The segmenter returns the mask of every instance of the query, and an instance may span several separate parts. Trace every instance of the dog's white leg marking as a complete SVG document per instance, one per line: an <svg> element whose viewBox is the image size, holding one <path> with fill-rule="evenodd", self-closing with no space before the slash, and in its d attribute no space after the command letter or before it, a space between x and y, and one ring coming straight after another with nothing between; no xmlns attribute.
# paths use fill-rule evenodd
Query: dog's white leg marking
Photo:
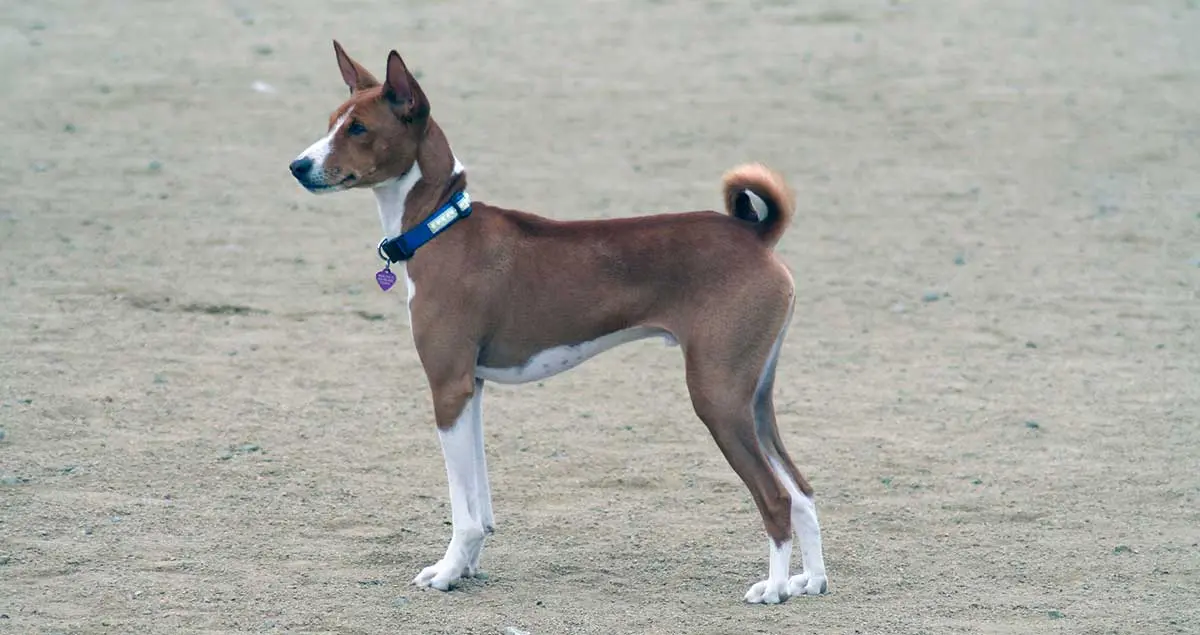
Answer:
<svg viewBox="0 0 1200 635"><path fill-rule="evenodd" d="M760 419L760 409L765 408L767 393L773 389L773 374L791 316L791 308L788 317L769 355L755 393L755 412L761 448L773 473L789 493L791 500L791 522L800 544L803 572L792 577L787 581L786 590L787 596L806 595L818 595L827 592L827 580L823 557L819 525L813 500L802 492L773 449L773 444L782 442L773 438L770 443L763 443L768 435L774 436L774 432L767 421ZM776 570L773 550L769 580ZM785 567L784 576L788 575Z"/></svg>
<svg viewBox="0 0 1200 635"><path fill-rule="evenodd" d="M828 585L822 550L820 530L814 503L812 499L804 495L796 489L792 494L792 523L799 539L803 568L803 572L791 577L788 583L787 589L789 596L808 595L819 595L828 591ZM788 478L783 481L792 490L794 483ZM776 467L779 472L784 471Z"/></svg>
<svg viewBox="0 0 1200 635"><path fill-rule="evenodd" d="M485 536L492 534L494 530L494 519L486 459L481 408L483 381L477 379L475 396L471 401L470 406L472 413L470 422L473 428L473 453L475 473L475 503L472 509L476 511L475 519L482 528ZM468 574L474 576L480 571L479 560L482 550L482 546L474 552L474 556L468 566Z"/></svg>
<svg viewBox="0 0 1200 635"><path fill-rule="evenodd" d="M779 545L769 539L770 554L769 559L769 571L768 578L752 585L745 595L745 601L751 603L776 604L788 599L788 580L792 543L790 539Z"/></svg>
<svg viewBox="0 0 1200 635"><path fill-rule="evenodd" d="M442 559L421 571L412 581L415 585L447 591L455 581L470 573L471 563L477 563L485 535L480 516L478 484L480 466L476 465L476 431L482 428L474 422L481 416L481 388L477 383L477 389L451 428L439 431L445 462L450 495L452 518L452 538Z"/></svg>

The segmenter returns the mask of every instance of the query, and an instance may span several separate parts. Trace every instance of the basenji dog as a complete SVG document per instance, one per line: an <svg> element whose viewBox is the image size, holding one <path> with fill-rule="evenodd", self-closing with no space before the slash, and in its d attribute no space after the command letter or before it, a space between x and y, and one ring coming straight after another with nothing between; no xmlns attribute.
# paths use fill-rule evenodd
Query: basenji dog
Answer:
<svg viewBox="0 0 1200 635"><path fill-rule="evenodd" d="M327 132L289 164L292 175L311 193L370 189L376 196L384 237L376 250L385 263L376 278L384 291L397 280L392 264L404 272L411 334L432 395L433 413L444 456L451 505L452 535L443 558L419 572L412 583L445 591L478 571L484 539L494 531L494 518L485 457L481 402L485 382L515 384L537 381L565 371L614 346L656 336L682 349L689 393L694 410L754 499L770 541L767 579L754 583L743 597L750 603L778 603L792 596L825 594L827 581L813 491L785 450L777 426L772 394L777 362L794 306L794 279L773 249L792 219L795 198L782 177L762 164L741 165L723 175L724 213L701 211L598 220L562 221L470 200L465 170L431 113L430 101L396 50L389 53L382 83L333 41L337 64L351 94L329 117ZM803 572L789 577L793 530L799 542Z"/></svg>

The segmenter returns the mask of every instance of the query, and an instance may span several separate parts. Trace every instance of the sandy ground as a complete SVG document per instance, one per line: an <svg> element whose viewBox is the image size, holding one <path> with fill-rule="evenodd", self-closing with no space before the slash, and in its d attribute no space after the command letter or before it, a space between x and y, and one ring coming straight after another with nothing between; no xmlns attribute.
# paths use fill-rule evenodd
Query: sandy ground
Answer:
<svg viewBox="0 0 1200 635"><path fill-rule="evenodd" d="M511 625L538 635L559 633L1200 633L1200 9L1195 2L525 2L209 1L92 3L42 0L0 7L0 521L0 633L499 633ZM489 390L484 417L499 529L483 554L489 577L448 595L410 587L411 576L441 555L450 529L444 470L400 294L373 288L378 221L369 193L313 198L291 182L285 164L316 137L344 92L328 40L335 36L377 72L393 46L416 68L479 199L570 219L716 207L720 172L741 160L764 160L785 173L799 192L799 218L779 248L798 278L798 308L781 361L777 397L786 444L817 488L832 594L771 607L742 605L745 588L766 573L766 541L750 498L690 411L677 350L636 342L539 385Z"/></svg>

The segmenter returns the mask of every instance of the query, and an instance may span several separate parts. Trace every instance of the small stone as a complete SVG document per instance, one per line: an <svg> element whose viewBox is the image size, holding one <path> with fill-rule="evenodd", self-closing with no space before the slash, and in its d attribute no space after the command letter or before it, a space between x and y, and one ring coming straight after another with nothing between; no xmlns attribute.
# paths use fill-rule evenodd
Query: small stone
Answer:
<svg viewBox="0 0 1200 635"><path fill-rule="evenodd" d="M1029 429L1040 429L1040 425L1037 421L1033 420L1027 420L1025 423L1025 427Z"/></svg>
<svg viewBox="0 0 1200 635"><path fill-rule="evenodd" d="M962 266L966 264L966 260L964 254L959 254L955 256L953 261L956 266Z"/></svg>
<svg viewBox="0 0 1200 635"><path fill-rule="evenodd" d="M11 562L11 556L6 554L0 554L0 566L6 565Z"/></svg>
<svg viewBox="0 0 1200 635"><path fill-rule="evenodd" d="M4 440L6 436L6 431L2 428L0 428L0 441Z"/></svg>
<svg viewBox="0 0 1200 635"><path fill-rule="evenodd" d="M943 297L942 293L934 291L930 291L925 293L922 297L922 301L928 303L935 302L939 300Z"/></svg>
<svg viewBox="0 0 1200 635"><path fill-rule="evenodd" d="M229 460L233 458L233 453L229 451L223 451L218 455L218 459L224 461Z"/></svg>
<svg viewBox="0 0 1200 635"><path fill-rule="evenodd" d="M273 48L268 45L259 45L254 48L256 54L263 56L270 56L273 52Z"/></svg>
<svg viewBox="0 0 1200 635"><path fill-rule="evenodd" d="M1061 619L1066 616L1060 611L1056 610L1051 610L1047 612L1047 616L1051 619Z"/></svg>
<svg viewBox="0 0 1200 635"><path fill-rule="evenodd" d="M251 443L247 443L245 444L239 445L236 449L237 452L247 453L256 452L261 449L259 445Z"/></svg>
<svg viewBox="0 0 1200 635"><path fill-rule="evenodd" d="M1117 545L1113 550L1113 554L1116 555L1130 553L1135 553L1133 549L1126 545Z"/></svg>
<svg viewBox="0 0 1200 635"><path fill-rule="evenodd" d="M504 634L507 635L530 635L530 631L525 631L513 626L505 627Z"/></svg>
<svg viewBox="0 0 1200 635"><path fill-rule="evenodd" d="M164 167L162 162L158 160L151 160L147 165L147 170L151 172L160 172Z"/></svg>
<svg viewBox="0 0 1200 635"><path fill-rule="evenodd" d="M475 573L474 578L480 580L485 581L489 580L490 576L485 572L479 571Z"/></svg>
<svg viewBox="0 0 1200 635"><path fill-rule="evenodd" d="M1038 346L1035 342L1031 341L1026 341L1025 343L1025 347L1029 349L1036 349L1039 347Z"/></svg>
<svg viewBox="0 0 1200 635"><path fill-rule="evenodd" d="M406 597L400 596L402 597L395 598L391 603L394 608L405 608L411 601Z"/></svg>
<svg viewBox="0 0 1200 635"><path fill-rule="evenodd" d="M29 479L25 477L16 475L7 475L0 478L0 486L15 486L24 484L29 482Z"/></svg>
<svg viewBox="0 0 1200 635"><path fill-rule="evenodd" d="M165 376L161 373L155 373L152 381L156 384L166 384L167 380Z"/></svg>
<svg viewBox="0 0 1200 635"><path fill-rule="evenodd" d="M78 130L75 125L71 123L66 123L63 128L64 132L70 133L74 133Z"/></svg>
<svg viewBox="0 0 1200 635"><path fill-rule="evenodd" d="M18 399L18 402L25 405L29 405L32 404L33 400L32 398L21 398L23 399Z"/></svg>

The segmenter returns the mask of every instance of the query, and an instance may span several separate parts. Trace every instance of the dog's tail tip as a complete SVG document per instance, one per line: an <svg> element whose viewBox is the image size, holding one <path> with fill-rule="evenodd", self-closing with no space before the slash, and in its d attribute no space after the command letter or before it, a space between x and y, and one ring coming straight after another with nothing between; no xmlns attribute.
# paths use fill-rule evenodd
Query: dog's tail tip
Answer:
<svg viewBox="0 0 1200 635"><path fill-rule="evenodd" d="M727 212L733 217L753 224L764 242L771 248L777 243L789 225L794 214L795 200L793 192L779 173L760 163L748 163L732 168L723 177L724 198Z"/></svg>

